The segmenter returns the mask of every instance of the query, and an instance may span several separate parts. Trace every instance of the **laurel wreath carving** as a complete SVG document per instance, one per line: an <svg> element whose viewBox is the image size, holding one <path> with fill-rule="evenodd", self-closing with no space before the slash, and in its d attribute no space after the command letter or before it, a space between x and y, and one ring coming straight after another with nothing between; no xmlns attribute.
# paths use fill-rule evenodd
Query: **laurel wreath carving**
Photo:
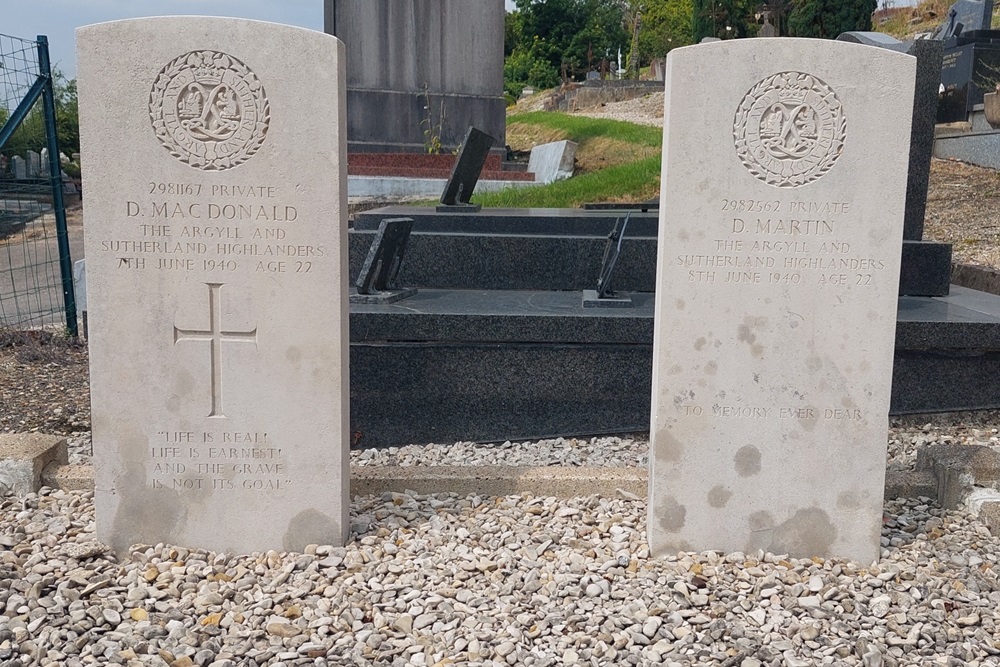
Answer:
<svg viewBox="0 0 1000 667"><path fill-rule="evenodd" d="M154 81L149 98L149 111L154 134L167 151L178 160L194 168L206 171L221 171L239 166L248 160L258 151L265 141L270 120L270 107L263 85L251 69L233 56L220 52L204 50L188 52L174 59L161 70ZM189 67L188 60L192 56L199 58L210 57L220 66L228 69L240 77L253 94L256 123L248 139L235 151L219 158L228 158L228 163L220 163L216 159L204 164L192 164L192 154L175 140L166 125L163 106L167 88L177 73Z"/></svg>
<svg viewBox="0 0 1000 667"><path fill-rule="evenodd" d="M738 107L734 120L734 135L736 151L741 162L753 176L769 185L785 188L799 187L819 179L829 171L842 153L847 131L847 123L841 103L830 86L815 76L801 72L787 71L768 76L750 89ZM749 114L756 100L767 91L775 87L776 79L793 77L807 88L821 97L834 117L834 124L830 147L826 154L810 169L801 173L775 173L756 161L747 139L747 125Z"/></svg>

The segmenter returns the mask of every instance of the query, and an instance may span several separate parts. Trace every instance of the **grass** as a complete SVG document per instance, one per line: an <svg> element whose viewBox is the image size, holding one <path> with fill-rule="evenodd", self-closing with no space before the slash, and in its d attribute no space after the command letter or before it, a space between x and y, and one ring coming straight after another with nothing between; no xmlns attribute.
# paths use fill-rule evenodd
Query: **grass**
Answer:
<svg viewBox="0 0 1000 667"><path fill-rule="evenodd" d="M507 141L516 150L527 150L539 143L567 139L577 143L577 171L573 178L546 185L517 188L475 195L473 201L487 207L519 208L524 207L573 207L589 202L642 201L655 197L659 189L660 162L662 131L658 128L611 120L597 119L552 112L529 112L508 117Z"/></svg>

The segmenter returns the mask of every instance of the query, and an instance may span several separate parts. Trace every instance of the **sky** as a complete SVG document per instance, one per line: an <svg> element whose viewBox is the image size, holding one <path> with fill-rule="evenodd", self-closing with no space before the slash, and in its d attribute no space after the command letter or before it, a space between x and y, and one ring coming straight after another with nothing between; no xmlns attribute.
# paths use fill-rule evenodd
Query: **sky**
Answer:
<svg viewBox="0 0 1000 667"><path fill-rule="evenodd" d="M7 7L0 15L0 33L30 39L38 35L46 35L49 40L51 61L68 78L76 78L74 29L79 26L120 19L162 15L204 15L240 17L278 22L316 30L323 30L323 0L6 0ZM915 4L916 0L895 0L895 7ZM513 4L513 0L505 0L509 10Z"/></svg>
<svg viewBox="0 0 1000 667"><path fill-rule="evenodd" d="M40 35L48 36L51 62L68 78L75 78L76 67L74 29L79 26L121 19L165 15L206 15L250 18L289 24L321 31L323 27L323 0L6 0L9 5L0 15L0 33L30 39Z"/></svg>

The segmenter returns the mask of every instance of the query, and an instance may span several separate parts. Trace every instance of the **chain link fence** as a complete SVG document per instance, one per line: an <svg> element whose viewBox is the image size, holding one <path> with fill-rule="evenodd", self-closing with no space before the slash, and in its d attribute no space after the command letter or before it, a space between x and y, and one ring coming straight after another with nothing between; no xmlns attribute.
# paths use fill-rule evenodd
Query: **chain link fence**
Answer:
<svg viewBox="0 0 1000 667"><path fill-rule="evenodd" d="M64 322L69 335L77 336L77 321L64 199L63 162L69 162L68 156L62 156L57 145L55 104L46 37L30 40L0 34L0 325L20 330Z"/></svg>

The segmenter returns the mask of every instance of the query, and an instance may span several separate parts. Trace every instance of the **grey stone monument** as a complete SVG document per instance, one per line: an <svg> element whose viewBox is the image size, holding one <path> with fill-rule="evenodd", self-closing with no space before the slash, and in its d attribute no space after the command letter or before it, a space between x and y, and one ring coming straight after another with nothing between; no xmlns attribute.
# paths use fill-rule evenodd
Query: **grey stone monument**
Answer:
<svg viewBox="0 0 1000 667"><path fill-rule="evenodd" d="M347 58L348 151L424 152L429 133L439 139L443 150L449 151L460 145L468 127L474 126L497 139L501 148L505 142L505 100L503 96L503 58L504 0L325 0L325 31L345 42Z"/></svg>
<svg viewBox="0 0 1000 667"><path fill-rule="evenodd" d="M15 155L11 158L12 168L15 179L20 180L25 180L27 177L27 167L25 159L23 157Z"/></svg>
<svg viewBox="0 0 1000 667"><path fill-rule="evenodd" d="M28 149L27 154L27 172L28 178L36 178L40 176L41 172L41 159L39 153Z"/></svg>

